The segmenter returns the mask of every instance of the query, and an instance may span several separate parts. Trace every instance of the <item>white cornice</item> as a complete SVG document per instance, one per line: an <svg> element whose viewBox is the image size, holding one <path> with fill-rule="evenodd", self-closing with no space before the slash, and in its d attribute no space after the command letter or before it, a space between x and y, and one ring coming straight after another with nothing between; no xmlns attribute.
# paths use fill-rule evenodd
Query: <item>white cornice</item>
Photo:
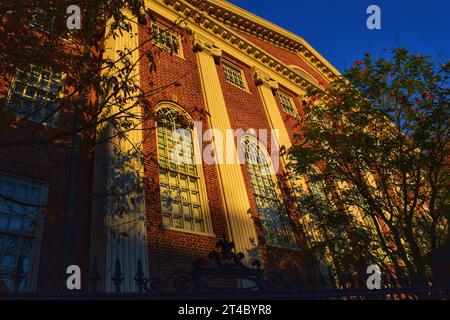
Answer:
<svg viewBox="0 0 450 320"><path fill-rule="evenodd" d="M245 37L237 33L231 28L218 21L213 17L203 10L201 10L185 0L154 0L154 2L159 3L169 8L181 16L186 17L189 22L202 28L208 31L223 41L225 41L235 49L254 59L268 68L280 76L288 80L297 86L305 90L314 87L320 88L320 85L303 77L293 70L283 62L256 45Z"/></svg>
<svg viewBox="0 0 450 320"><path fill-rule="evenodd" d="M256 37L260 39L271 43L298 54L303 58L328 79L334 78L334 76L339 76L340 72L335 68L321 55L301 37L243 9L224 0L217 0L213 1L203 0L185 0L200 10L228 26Z"/></svg>

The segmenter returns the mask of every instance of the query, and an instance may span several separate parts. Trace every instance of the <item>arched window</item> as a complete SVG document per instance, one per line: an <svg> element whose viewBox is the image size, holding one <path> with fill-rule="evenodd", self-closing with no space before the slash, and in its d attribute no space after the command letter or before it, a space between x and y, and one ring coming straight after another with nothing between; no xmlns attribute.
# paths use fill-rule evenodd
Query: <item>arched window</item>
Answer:
<svg viewBox="0 0 450 320"><path fill-rule="evenodd" d="M272 246L291 248L297 248L295 239L286 210L279 196L280 192L275 179L273 168L266 151L257 140L251 137L246 137L243 142L243 148L246 165L248 169L252 189L256 202L258 211L265 233L267 243Z"/></svg>
<svg viewBox="0 0 450 320"><path fill-rule="evenodd" d="M310 82L315 84L319 84L319 81L314 78L311 74L304 70L304 69L294 65L290 65L290 68L296 73L302 77L306 80Z"/></svg>
<svg viewBox="0 0 450 320"><path fill-rule="evenodd" d="M202 206L202 198L205 197L204 188L201 184L201 173L195 161L194 140L194 133L187 114L180 108L177 110L170 105L164 106L158 110L157 133L160 189L163 225L166 227L201 233L210 232L206 218L206 204Z"/></svg>

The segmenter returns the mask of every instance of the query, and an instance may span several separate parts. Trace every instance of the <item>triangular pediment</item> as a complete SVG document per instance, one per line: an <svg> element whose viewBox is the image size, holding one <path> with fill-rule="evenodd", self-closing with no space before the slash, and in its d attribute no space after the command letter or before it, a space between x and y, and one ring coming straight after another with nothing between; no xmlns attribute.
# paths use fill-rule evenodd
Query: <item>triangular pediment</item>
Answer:
<svg viewBox="0 0 450 320"><path fill-rule="evenodd" d="M303 58L311 63L326 76L335 75L340 75L339 71L336 69L301 37L260 17L224 0L217 0L213 1L205 0L184 0L210 16L231 28L248 34L259 39L293 52L299 53Z"/></svg>
<svg viewBox="0 0 450 320"><path fill-rule="evenodd" d="M277 73L305 89L318 86L317 82L304 77L274 55L263 49L256 43L263 41L290 51L297 55L315 69L327 81L333 80L340 73L308 44L301 38L269 22L225 1L189 0L153 0L176 12L180 16L184 17L212 33L221 39L226 41L237 49L264 64Z"/></svg>

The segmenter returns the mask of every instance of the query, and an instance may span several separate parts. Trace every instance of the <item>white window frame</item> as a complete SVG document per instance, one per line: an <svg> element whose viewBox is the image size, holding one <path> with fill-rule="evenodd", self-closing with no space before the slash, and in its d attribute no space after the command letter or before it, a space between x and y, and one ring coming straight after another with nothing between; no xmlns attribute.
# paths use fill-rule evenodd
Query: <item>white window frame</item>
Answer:
<svg viewBox="0 0 450 320"><path fill-rule="evenodd" d="M153 44L162 50L172 54L174 56L184 59L184 54L183 47L180 34L158 22L154 21L151 26L152 34L151 36L153 37L152 42ZM165 33L164 37L170 37L172 41L176 40L178 47L178 52L173 51L173 49L160 42L159 34ZM153 34L156 30L157 34Z"/></svg>
<svg viewBox="0 0 450 320"><path fill-rule="evenodd" d="M226 82L244 91L249 92L248 86L244 71L243 69L237 66L231 62L227 60L223 59L222 61L224 74ZM227 71L226 69L232 70L231 71L239 74L242 81L242 86L235 83L232 80L231 81L227 75Z"/></svg>
<svg viewBox="0 0 450 320"><path fill-rule="evenodd" d="M278 93L279 98L280 100L280 104L282 108L283 111L288 114L297 118L299 117L299 113L298 112L297 107L293 98L293 97L279 90ZM284 99L290 103L290 105L291 106L287 107L285 102L283 101ZM292 108L292 110L289 109Z"/></svg>
<svg viewBox="0 0 450 320"><path fill-rule="evenodd" d="M200 232L183 228L179 228L163 225L164 229L179 232L201 235L202 236L216 237L213 231L210 208L208 202L206 185L203 168L200 160L201 158L201 152L199 142L199 136L195 125L191 130L193 142L194 154L194 162L196 166L201 209L203 217L204 228L204 232ZM157 113L164 109L166 109L183 117L189 122L192 123L193 121L189 114L181 107L173 103L168 102L164 102L157 105L154 112ZM159 175L161 166L159 162L159 145L158 130L155 130L158 161L158 173ZM161 204L161 218L163 213L162 202ZM159 187L161 187L161 183L159 180ZM155 128L158 128L157 123Z"/></svg>
<svg viewBox="0 0 450 320"><path fill-rule="evenodd" d="M39 91L43 91L47 94L52 92L49 90L44 90L32 83L26 82L30 77L32 72L37 69L39 70L39 75L37 81L38 85L42 80L43 72L51 72L51 80L55 72L46 68L31 65L28 71L17 70L10 84L9 89L7 100L12 112L13 110L16 115L22 118L27 116L27 114L23 115L18 112L17 107L19 106L14 106L12 99L16 95L19 100L27 101L32 104L39 102L46 102L36 97L29 97L24 94L25 90L29 87L33 87ZM38 123L52 127L58 127L59 122L61 114L61 110L58 110L51 118L44 122L44 118L38 119L33 119L33 117L29 117L28 120L33 122ZM56 95L58 99L63 97L63 90L66 77L66 74L62 73L59 77L59 82L61 86L60 91ZM19 93L15 90L18 83L21 83L23 86L22 93ZM19 78L21 75L25 75L25 80ZM49 86L52 82L50 81ZM59 105L57 108L61 107Z"/></svg>
<svg viewBox="0 0 450 320"><path fill-rule="evenodd" d="M251 188L253 196L256 202L258 202L258 198L263 198L263 200L268 200L278 204L278 211L277 213L280 217L280 221L283 224L286 238L286 240L291 243L278 243L273 242L273 239L270 239L268 233L270 231L277 233L275 230L267 230L263 227L266 243L271 247L292 250L298 250L298 246L288 213L282 199L276 176L271 159L266 149L255 137L248 135L243 138L241 142L242 149L248 174L249 174ZM246 145L251 143L254 144L258 149L260 153L258 158L264 157L265 164L258 163L256 166L263 167L265 173L259 173L259 175L254 177L251 169L247 160L247 149ZM255 187L260 188L259 193L262 189L266 189L267 185L262 182L262 177L267 176L267 182L269 182L275 197L271 197L267 195L262 195L255 192ZM260 218L264 224L265 217L259 213ZM258 211L260 210L257 203ZM255 179L257 185L254 184Z"/></svg>

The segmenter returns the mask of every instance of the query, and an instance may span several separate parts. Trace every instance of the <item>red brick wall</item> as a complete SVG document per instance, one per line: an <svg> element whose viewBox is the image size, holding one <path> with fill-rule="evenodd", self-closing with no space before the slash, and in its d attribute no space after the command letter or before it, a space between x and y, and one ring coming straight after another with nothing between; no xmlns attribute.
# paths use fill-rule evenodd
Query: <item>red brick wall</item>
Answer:
<svg viewBox="0 0 450 320"><path fill-rule="evenodd" d="M206 258L209 252L214 249L215 242L227 233L225 217L217 170L214 166L204 165L204 175L207 182L207 193L213 227L216 238L182 232L161 229L161 207L159 196L158 166L156 162L157 151L156 140L156 134L153 128L154 122L150 120L146 123L148 127L145 141L145 175L151 179L152 183L146 195L150 268L151 275L155 277L163 277L171 272L192 270L195 261L199 258ZM141 62L141 79L144 90L148 90L163 87L178 81L182 86L171 86L148 98L152 108L162 101L173 101L182 107L191 115L194 120L205 120L201 111L205 109L197 58L192 49L192 37L185 34L182 42L184 58L173 56L166 52L160 52L157 56L157 71L155 75L150 72L150 67L144 58ZM231 62L244 70L249 92L243 90L229 83L225 79L222 65L216 65L233 129L266 129L270 127L258 89L252 80L251 68L225 53L223 58ZM272 270L279 269L289 270L302 268L302 252L273 248L263 245L261 249L262 257L266 266ZM288 63L300 65L302 60L297 56L268 44L271 53L283 56L278 58L296 60ZM257 214L256 202L253 196L246 167L243 164L242 169L253 214ZM292 134L295 126L292 117L282 112L288 121L287 127ZM257 223L257 231L260 242L264 243L264 233L261 226ZM293 96L297 107L301 105L301 98L282 88L287 93ZM147 40L148 35L141 31L140 36L141 43ZM153 44L147 44L144 49L154 51ZM171 24L160 18L159 23L171 27ZM208 123L204 121L203 130L208 130ZM268 257L278 257L278 259L268 259ZM266 148L271 149L270 141ZM183 30L176 30L182 34Z"/></svg>
<svg viewBox="0 0 450 320"><path fill-rule="evenodd" d="M203 165L208 200L215 237L162 229L161 208L159 197L159 190L156 137L153 120L149 120L145 123L146 129L144 150L145 156L145 174L152 182L146 191L146 210L148 225L148 250L151 274L155 277L163 277L172 272L192 270L195 262L198 258L206 258L214 248L217 240L227 234L227 225L216 165ZM61 275L64 232L64 216L67 204L67 188L69 177L68 165L70 157L70 149L33 145L8 147L7 152L0 151L0 172L8 173L45 182L49 185L46 217L41 247L38 286L39 291L55 291L59 289ZM166 52L161 52L155 56L157 61L157 74L152 74L147 59L141 59L140 70L143 91L152 90L168 86L163 90L156 91L149 96L149 104L153 107L162 101L173 101L185 109L195 120L204 120L205 108L196 54L192 50L192 36L184 35L185 39L182 43L184 57L172 56ZM253 84L251 68L224 53L224 58L243 68L250 92L244 91L226 82L221 64L217 68L232 127L247 130L251 128L256 130L270 128L257 87ZM92 179L93 173L92 159L86 154L82 162L80 177L78 204L75 217L76 227L75 261L84 270L88 270ZM288 269L302 267L302 257L298 252L273 248L263 245L261 253L266 267L273 269L283 268ZM301 58L290 52L246 35L249 39L287 64L295 64L321 79ZM242 166L243 174L252 211L256 216L257 210L246 167ZM13 134L20 138L34 130L34 124L25 124L19 128L13 129ZM295 123L290 116L283 112L290 133L294 133ZM0 83L0 99L6 96L8 81ZM263 244L264 233L260 225L256 223L259 240ZM284 88L280 88L294 97L297 107L301 106L301 97L297 97ZM139 35L141 43L147 40L149 35L141 31ZM88 276L83 274L83 289L88 288ZM143 49L153 51L153 44L149 43ZM208 130L208 121L203 121L203 131ZM275 263L267 257L279 257ZM38 132L52 131L45 127ZM181 86L169 86L176 81ZM144 109L144 113L150 114L151 110ZM165 20L159 22L171 26ZM60 123L70 123L64 120Z"/></svg>
<svg viewBox="0 0 450 320"><path fill-rule="evenodd" d="M165 277L171 272L192 270L197 259L201 258L207 259L208 255L214 248L217 241L227 234L227 229L217 170L214 165L204 165L203 167L211 216L213 230L216 237L170 230L162 230L160 226L162 222L159 190L158 167L156 160L157 154L156 134L154 129L154 121L148 120L144 147L145 157L145 175L153 180L152 186L147 190L146 199L148 226L148 232L150 272L153 277ZM152 108L162 101L171 101L176 103L187 111L194 120L202 120L203 116L202 110L205 110L204 100L201 88L200 77L196 55L191 48L192 37L187 34L182 42L184 54L184 58L172 56L167 52L161 52L157 58L157 74L151 74L148 62L143 60L140 66L141 79L153 79L151 84L144 80L142 82L144 90L149 90L163 87L174 82L179 82L182 86L168 88L159 93L150 96L149 101ZM141 31L140 36L141 43L147 39L145 33ZM146 50L155 51L151 43L145 46ZM208 123L203 121L203 131L209 130Z"/></svg>
<svg viewBox="0 0 450 320"><path fill-rule="evenodd" d="M251 67L246 65L226 54L222 57L243 69L247 81L249 93L227 82L225 78L222 65L217 67L217 69L223 90L225 101L228 109L231 125L233 129L242 129L245 131L252 129L257 131L260 129L269 129L270 126L258 88L253 81L253 77ZM280 270L295 269L299 270L302 263L302 258L300 252L271 247L265 244L263 227L256 218L255 225L259 240L261 256L265 267L271 270ZM258 212L255 199L252 191L249 174L245 165L241 165L242 170L247 191L247 195L250 201L252 213L256 216ZM267 141L265 144L269 154L272 146L271 141ZM270 259L269 257L278 257L275 259Z"/></svg>
<svg viewBox="0 0 450 320"><path fill-rule="evenodd" d="M31 141L31 135L37 133L38 137L44 137L55 130L48 128L40 128L36 130L36 125L32 123L24 123L11 130L7 139L0 141L12 144L7 146L0 146L0 173L47 184L48 188L48 196L45 208L42 213L44 218L43 233L40 249L38 277L37 282L37 290L41 292L46 291L57 291L60 287L60 277L63 271L62 260L64 233L64 218L67 206L67 188L68 184L70 151L67 147L57 147L51 143L43 144L20 144L19 141ZM74 218L76 223L76 230L74 246L74 263L78 264L82 270L88 270L89 249L90 209L92 178L92 163L87 156L82 159L79 185L77 192L77 206ZM87 275L83 280L83 288L87 288ZM63 117L61 124L65 123ZM16 140L18 145L13 145Z"/></svg>
<svg viewBox="0 0 450 320"><path fill-rule="evenodd" d="M0 155L0 170L2 173L13 174L26 179L31 179L45 182L49 184L48 193L48 210L45 219L41 248L38 288L46 287L49 289L55 289L58 285L58 279L55 275L59 275L62 269L61 263L62 251L62 236L60 227L63 223L63 213L65 209L65 204L67 180L68 174L66 168L57 165L46 155L46 151L42 148L38 146L30 146L22 148L16 147L8 148L7 152L3 149ZM52 157L64 163L68 160L68 155L55 150L50 149Z"/></svg>
<svg viewBox="0 0 450 320"><path fill-rule="evenodd" d="M37 291L41 292L50 291L58 291L61 287L61 276L67 266L63 266L64 228L64 221L67 210L69 167L71 152L70 146L72 137L68 135L55 139L53 135L66 132L73 121L73 117L67 107L63 106L58 124L62 129L55 128L39 125L30 121L18 121L9 127L2 126L0 130L0 174L9 175L47 185L48 191L46 206L42 211L43 221L39 255L39 265L37 273ZM89 270L90 220L93 167L92 159L86 148L81 153L81 159L78 185L76 191L76 206L74 215L75 227L75 241L73 241L73 263L81 267L82 272ZM6 103L8 93L12 77L0 75L0 105ZM82 273L82 287L84 291L88 288L88 274ZM87 134L83 139L83 145L90 140ZM42 141L42 143L36 143L32 141Z"/></svg>

